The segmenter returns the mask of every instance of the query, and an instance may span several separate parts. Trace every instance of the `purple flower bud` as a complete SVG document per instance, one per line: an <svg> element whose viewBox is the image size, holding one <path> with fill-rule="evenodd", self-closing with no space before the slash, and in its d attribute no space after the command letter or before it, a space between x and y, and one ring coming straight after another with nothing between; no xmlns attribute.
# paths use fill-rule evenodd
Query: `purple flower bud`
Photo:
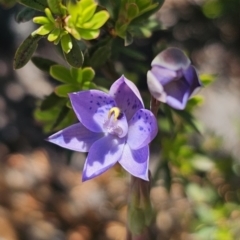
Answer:
<svg viewBox="0 0 240 240"><path fill-rule="evenodd" d="M190 63L190 61L184 53L180 49L174 48L168 48L157 55L154 59L151 64L152 68L147 74L147 81L149 90L153 96L155 98L159 101L163 102L176 109L184 109L189 98L201 85L198 76L194 67Z"/></svg>

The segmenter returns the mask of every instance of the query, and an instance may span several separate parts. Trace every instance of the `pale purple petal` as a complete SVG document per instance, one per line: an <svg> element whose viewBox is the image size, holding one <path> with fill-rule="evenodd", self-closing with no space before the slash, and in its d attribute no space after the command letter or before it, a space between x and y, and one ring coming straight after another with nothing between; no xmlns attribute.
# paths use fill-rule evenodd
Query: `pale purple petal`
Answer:
<svg viewBox="0 0 240 240"><path fill-rule="evenodd" d="M81 152L88 152L93 143L103 137L103 133L96 133L91 131L84 127L81 123L77 123L58 132L48 137L47 141L68 149Z"/></svg>
<svg viewBox="0 0 240 240"><path fill-rule="evenodd" d="M180 49L176 48L168 48L156 56L152 62L152 66L161 66L161 67L176 71L176 70L185 69L190 65L190 61L187 57Z"/></svg>
<svg viewBox="0 0 240 240"><path fill-rule="evenodd" d="M101 174L113 166L121 157L123 150L125 142L125 138L117 138L113 135L110 134L100 139L94 143L91 147L89 151L89 153L84 166L82 180L85 181L95 177Z"/></svg>
<svg viewBox="0 0 240 240"><path fill-rule="evenodd" d="M152 112L146 109L142 109L137 112L136 113L129 122L129 130L128 135L127 142L131 148L132 149L139 149L149 144L157 134L158 130L157 122L155 117Z"/></svg>
<svg viewBox="0 0 240 240"><path fill-rule="evenodd" d="M127 143L124 147L123 153L121 158L119 161L119 162L125 170L129 172L130 174L134 176L148 181L148 175L149 155L149 147L148 145L142 148L135 150L131 149L129 145Z"/></svg>
<svg viewBox="0 0 240 240"><path fill-rule="evenodd" d="M105 121L106 121L108 117L108 113L111 108L116 106L116 104L113 98L109 95L108 94L101 91L95 90L89 90L87 91L83 91L69 94L70 99L75 113L79 120L85 127L92 131L97 132L103 132L103 125Z"/></svg>
<svg viewBox="0 0 240 240"><path fill-rule="evenodd" d="M190 95L190 87L186 80L185 80L183 76L181 79L173 81L168 84L164 86L164 91L165 91L167 95L166 99L166 103L172 107L176 109L180 109L180 110L185 108L187 101Z"/></svg>
<svg viewBox="0 0 240 240"><path fill-rule="evenodd" d="M180 77L181 77L180 74L182 75L182 71L175 71L161 67L155 66L153 66L151 70L151 72L160 83L160 84L164 86L165 85L171 81Z"/></svg>
<svg viewBox="0 0 240 240"><path fill-rule="evenodd" d="M118 80L114 82L110 89L109 93L115 100L117 105L125 114L128 121L133 116L136 111L144 107L142 99L138 90L136 86L130 81L123 76L118 79Z"/></svg>
<svg viewBox="0 0 240 240"><path fill-rule="evenodd" d="M158 80L155 75L153 75L152 71L148 71L147 74L147 80L148 88L152 96L158 100L158 101L166 103L166 94L162 85Z"/></svg>
<svg viewBox="0 0 240 240"><path fill-rule="evenodd" d="M202 87L202 85L199 79L195 68L191 65L190 64L189 68L184 71L183 70L183 75L184 75L186 80L190 86L190 95L197 89L201 87Z"/></svg>

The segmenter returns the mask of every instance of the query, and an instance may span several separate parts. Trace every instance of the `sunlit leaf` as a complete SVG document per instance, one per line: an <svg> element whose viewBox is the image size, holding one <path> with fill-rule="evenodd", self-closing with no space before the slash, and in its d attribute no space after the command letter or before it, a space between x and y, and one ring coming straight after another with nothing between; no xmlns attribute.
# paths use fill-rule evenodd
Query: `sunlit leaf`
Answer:
<svg viewBox="0 0 240 240"><path fill-rule="evenodd" d="M61 45L62 49L65 53L69 53L73 46L71 38L69 34L66 34L62 36L61 41Z"/></svg>
<svg viewBox="0 0 240 240"><path fill-rule="evenodd" d="M99 29L95 30L85 29L78 29L79 34L81 37L82 38L88 40L94 39L98 37L100 33L100 30Z"/></svg>
<svg viewBox="0 0 240 240"><path fill-rule="evenodd" d="M94 30L98 29L103 26L108 19L109 18L109 14L108 12L103 10L104 11L100 11L95 14L94 15L89 21L82 24L82 27L88 29L94 29Z"/></svg>
<svg viewBox="0 0 240 240"><path fill-rule="evenodd" d="M49 19L47 17L43 16L37 16L39 17L34 17L33 20L33 22L37 24L41 24L42 25L51 23Z"/></svg>
<svg viewBox="0 0 240 240"><path fill-rule="evenodd" d="M56 28L49 34L47 39L49 40L47 41L53 42L54 41L59 37L60 33L60 29Z"/></svg>

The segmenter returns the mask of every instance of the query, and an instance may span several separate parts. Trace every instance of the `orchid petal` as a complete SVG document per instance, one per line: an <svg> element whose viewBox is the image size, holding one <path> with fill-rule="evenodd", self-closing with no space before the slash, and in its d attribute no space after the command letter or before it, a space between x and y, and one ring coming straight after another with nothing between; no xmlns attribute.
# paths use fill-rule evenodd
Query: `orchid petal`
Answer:
<svg viewBox="0 0 240 240"><path fill-rule="evenodd" d="M172 70L177 71L175 70L186 69L190 65L190 61L187 57L180 49L176 48L168 48L156 56L152 62L152 66L158 66Z"/></svg>
<svg viewBox="0 0 240 240"><path fill-rule="evenodd" d="M155 117L152 112L146 109L142 109L138 111L137 111L130 121L129 122L129 128L127 142L131 148L132 149L139 149L149 144L157 134L158 130L157 122Z"/></svg>
<svg viewBox="0 0 240 240"><path fill-rule="evenodd" d="M125 170L129 172L130 174L134 176L148 181L148 173L149 155L149 147L148 145L142 148L135 150L131 149L129 145L127 143L124 147L122 156L119 162Z"/></svg>
<svg viewBox="0 0 240 240"><path fill-rule="evenodd" d="M184 78L183 76L181 79L173 81L163 87L167 95L166 102L167 104L176 109L180 109L180 110L185 108L187 101L190 95L190 87L189 85Z"/></svg>
<svg viewBox="0 0 240 240"><path fill-rule="evenodd" d="M116 102L118 107L124 112L127 118L129 121L136 111L144 107L143 101L137 88L134 84L123 76L118 79L118 80L114 82L110 89L109 94L114 98Z"/></svg>
<svg viewBox="0 0 240 240"><path fill-rule="evenodd" d="M75 113L79 120L85 127L94 132L103 132L103 125L106 120L108 116L109 111L111 108L116 106L116 104L113 98L106 93L96 90L89 90L87 91L83 91L69 94L70 99Z"/></svg>
<svg viewBox="0 0 240 240"><path fill-rule="evenodd" d="M164 86L165 85L174 80L180 77L182 77L178 75L183 73L182 72L176 71L175 71L168 69L156 66L153 66L151 70L151 72L160 83L160 84Z"/></svg>
<svg viewBox="0 0 240 240"><path fill-rule="evenodd" d="M84 127L81 123L77 123L58 132L48 137L47 141L68 149L81 152L87 152L93 143L103 137L103 133L96 133L91 131Z"/></svg>
<svg viewBox="0 0 240 240"><path fill-rule="evenodd" d="M101 174L107 170L115 164L121 157L123 150L125 142L125 138L119 138L113 137L115 136L110 134L100 139L94 143L93 144L90 148L89 153L84 166L82 180L85 181L95 177Z"/></svg>
<svg viewBox="0 0 240 240"><path fill-rule="evenodd" d="M201 87L202 85L199 79L195 68L191 65L190 64L189 68L184 71L183 74L184 75L186 80L190 86L190 95L195 91Z"/></svg>

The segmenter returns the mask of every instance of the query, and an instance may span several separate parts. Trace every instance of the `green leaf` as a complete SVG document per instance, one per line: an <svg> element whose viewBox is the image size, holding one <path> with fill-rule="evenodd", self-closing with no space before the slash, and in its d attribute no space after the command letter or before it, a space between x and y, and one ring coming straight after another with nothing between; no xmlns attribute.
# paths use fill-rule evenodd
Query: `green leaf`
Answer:
<svg viewBox="0 0 240 240"><path fill-rule="evenodd" d="M54 24L55 24L55 20L52 14L50 9L48 8L47 7L44 11L48 19Z"/></svg>
<svg viewBox="0 0 240 240"><path fill-rule="evenodd" d="M82 83L82 69L80 68L71 68L70 70L72 78L73 79L75 83Z"/></svg>
<svg viewBox="0 0 240 240"><path fill-rule="evenodd" d="M51 23L51 22L47 17L43 16L37 16L39 17L35 17L33 18L33 22L37 24L41 24L42 25Z"/></svg>
<svg viewBox="0 0 240 240"><path fill-rule="evenodd" d="M61 82L65 83L69 83L73 82L72 79L69 69L65 68L64 66L58 65L53 65L52 67L51 65L50 71L50 75L55 79Z"/></svg>
<svg viewBox="0 0 240 240"><path fill-rule="evenodd" d="M41 11L45 11L43 10L48 7L47 0L18 0L19 2L20 3L30 8Z"/></svg>
<svg viewBox="0 0 240 240"><path fill-rule="evenodd" d="M80 89L81 88L75 85L69 84L64 84L62 85L61 85L55 88L55 90L54 90L56 94L60 97L68 97L68 93L75 92L79 91Z"/></svg>
<svg viewBox="0 0 240 240"><path fill-rule="evenodd" d="M65 53L69 53L73 46L70 35L68 34L66 34L62 36L61 41L61 45L62 49Z"/></svg>
<svg viewBox="0 0 240 240"><path fill-rule="evenodd" d="M94 39L98 37L100 33L100 32L99 28L98 30L82 29L78 29L79 34L81 37L82 38L88 40Z"/></svg>
<svg viewBox="0 0 240 240"><path fill-rule="evenodd" d="M173 109L173 111L183 119L190 127L198 133L201 134L201 133L196 125L193 120L194 120L193 116L188 112L183 110L184 111Z"/></svg>
<svg viewBox="0 0 240 240"><path fill-rule="evenodd" d="M82 85L82 90L97 89L98 89L97 85L92 82L84 82L83 87Z"/></svg>
<svg viewBox="0 0 240 240"><path fill-rule="evenodd" d="M34 36L30 35L24 40L17 50L15 55L13 65L15 70L23 67L30 59L35 51L38 45L38 41L42 38L42 36L36 35Z"/></svg>
<svg viewBox="0 0 240 240"><path fill-rule="evenodd" d="M41 35L43 36L48 34L49 32L53 30L54 26L51 24L46 24L39 27L39 28L32 33L32 35L37 35L35 34Z"/></svg>
<svg viewBox="0 0 240 240"><path fill-rule="evenodd" d="M95 70L94 72L93 68L90 67L86 67L82 69L81 74L82 78L82 82L84 82L88 81L88 82L92 81L95 75Z"/></svg>
<svg viewBox="0 0 240 240"><path fill-rule="evenodd" d="M213 83L215 81L216 77L215 75L207 74L201 74L199 77L204 87L209 85Z"/></svg>
<svg viewBox="0 0 240 240"><path fill-rule="evenodd" d="M57 15L64 16L66 15L66 7L64 6L63 5L61 0L47 0L49 8L50 8L51 12Z"/></svg>
<svg viewBox="0 0 240 240"><path fill-rule="evenodd" d="M56 40L56 38L57 40L60 34L60 29L56 28L49 34L47 40L48 38L48 41L52 42Z"/></svg>
<svg viewBox="0 0 240 240"><path fill-rule="evenodd" d="M104 46L98 48L92 55L91 60L90 58L91 65L94 69L99 67L105 64L110 57L111 56L112 42L113 41L110 41Z"/></svg>
<svg viewBox="0 0 240 240"><path fill-rule="evenodd" d="M53 61L48 59L35 56L36 57L32 57L31 60L35 66L39 68L41 70L49 73L50 71L50 67L57 64L57 63Z"/></svg>
<svg viewBox="0 0 240 240"><path fill-rule="evenodd" d="M73 46L70 52L69 53L65 53L64 51L64 56L66 60L72 67L79 68L82 66L84 59L84 58L83 54L78 45L75 39L72 38L71 37Z"/></svg>
<svg viewBox="0 0 240 240"><path fill-rule="evenodd" d="M104 11L100 11L95 14L94 15L88 22L82 24L82 28L89 29L94 29L94 30L98 29L104 25L109 18L109 13L107 11L103 10Z"/></svg>
<svg viewBox="0 0 240 240"><path fill-rule="evenodd" d="M108 11L111 16L112 19L116 21L117 19L118 14L120 9L121 3L121 1L111 0L98 0L99 4L100 5L104 7Z"/></svg>
<svg viewBox="0 0 240 240"><path fill-rule="evenodd" d="M42 102L40 106L40 109L43 111L45 111L50 109L56 106L58 106L62 104L65 99L58 97L53 91L53 93L46 97Z"/></svg>
<svg viewBox="0 0 240 240"><path fill-rule="evenodd" d="M127 5L127 15L128 19L132 20L133 19L138 16L139 12L139 10L138 6L134 3L131 3Z"/></svg>
<svg viewBox="0 0 240 240"><path fill-rule="evenodd" d="M95 3L90 5L84 9L83 10L82 14L81 15L81 23L83 23L89 21L93 16L96 10L97 6L97 4Z"/></svg>
<svg viewBox="0 0 240 240"><path fill-rule="evenodd" d="M52 127L52 130L59 126L60 122L61 124L62 122L71 110L71 108L70 110L67 106L63 106L61 109L61 110L57 118Z"/></svg>
<svg viewBox="0 0 240 240"><path fill-rule="evenodd" d="M17 15L15 19L16 21L16 22L20 23L22 22L26 22L30 20L36 15L36 11L33 9L26 7L24 7Z"/></svg>

